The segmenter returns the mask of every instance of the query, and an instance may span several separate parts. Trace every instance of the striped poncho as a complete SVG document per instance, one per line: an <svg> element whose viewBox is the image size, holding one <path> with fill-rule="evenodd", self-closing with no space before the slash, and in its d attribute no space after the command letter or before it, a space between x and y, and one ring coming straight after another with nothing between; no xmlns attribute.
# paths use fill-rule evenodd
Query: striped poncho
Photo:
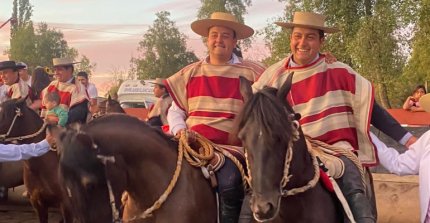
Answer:
<svg viewBox="0 0 430 223"><path fill-rule="evenodd" d="M290 92L287 96L288 101L296 112L300 113L302 117L300 121L303 132L313 138L334 145L357 152L361 162L366 165L373 165L377 163L377 157L374 146L369 135L370 121L370 117L373 105L374 95L372 84L345 64L338 62L327 64L323 55L318 60L307 66L288 68L290 57L284 59L268 68L254 85L254 89L260 89L266 85L278 88L282 86L290 73L294 72L292 87Z"/></svg>
<svg viewBox="0 0 430 223"><path fill-rule="evenodd" d="M60 97L60 106L67 111L72 107L86 100L88 100L88 96L86 91L84 87L79 83L70 83L60 82L56 80L50 83L42 92L41 96L42 102L42 107L41 116L45 118L47 112L44 99L47 93L57 91Z"/></svg>
<svg viewBox="0 0 430 223"><path fill-rule="evenodd" d="M264 70L261 65L247 61L241 61L241 63L220 65L213 65L203 61L199 61L188 66L176 73L165 81L167 89L175 102L188 116L186 122L188 128L195 131L204 136L216 144L229 145L229 133L233 127L233 120L243 106L243 99L240 93L239 86L239 77L242 76L253 82L257 79Z"/></svg>

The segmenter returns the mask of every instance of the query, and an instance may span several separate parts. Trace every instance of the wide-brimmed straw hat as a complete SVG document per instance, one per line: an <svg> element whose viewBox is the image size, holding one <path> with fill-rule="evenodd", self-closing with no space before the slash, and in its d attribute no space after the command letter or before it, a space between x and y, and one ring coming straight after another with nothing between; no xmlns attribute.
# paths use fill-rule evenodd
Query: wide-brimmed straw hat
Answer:
<svg viewBox="0 0 430 223"><path fill-rule="evenodd" d="M191 25L191 29L196 33L204 37L207 37L209 33L209 29L214 26L220 26L229 28L234 30L237 39L244 39L249 37L253 35L254 31L252 28L237 21L236 17L228 13L220 12L214 12L209 19L205 19L194 21Z"/></svg>
<svg viewBox="0 0 430 223"><path fill-rule="evenodd" d="M74 62L73 59L69 58L53 58L53 66L55 67L62 66L66 66L76 64L81 62Z"/></svg>
<svg viewBox="0 0 430 223"><path fill-rule="evenodd" d="M156 78L155 81L149 83L156 84L161 86L165 86L166 85L162 82L166 79L162 78Z"/></svg>
<svg viewBox="0 0 430 223"><path fill-rule="evenodd" d="M420 107L422 107L426 112L430 112L430 93L429 93L427 94L426 94L420 97L419 102Z"/></svg>
<svg viewBox="0 0 430 223"><path fill-rule="evenodd" d="M286 28L290 28L299 27L315 29L322 30L326 33L334 33L339 31L339 29L335 27L329 27L325 26L325 24L326 16L320 14L309 12L295 12L293 17L293 21L289 23L285 22L276 22L274 23L278 25Z"/></svg>
<svg viewBox="0 0 430 223"><path fill-rule="evenodd" d="M1 70L10 69L16 69L16 70L24 68L24 66L16 63L15 61L3 61L1 62L0 63L0 72Z"/></svg>

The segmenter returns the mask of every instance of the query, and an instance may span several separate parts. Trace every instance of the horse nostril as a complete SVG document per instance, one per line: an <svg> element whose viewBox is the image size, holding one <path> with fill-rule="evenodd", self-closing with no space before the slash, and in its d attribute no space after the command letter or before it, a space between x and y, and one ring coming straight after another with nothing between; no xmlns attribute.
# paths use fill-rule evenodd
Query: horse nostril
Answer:
<svg viewBox="0 0 430 223"><path fill-rule="evenodd" d="M273 206L274 207L272 203L268 202L267 203L263 203L257 204L257 213L260 215L267 215L273 210Z"/></svg>

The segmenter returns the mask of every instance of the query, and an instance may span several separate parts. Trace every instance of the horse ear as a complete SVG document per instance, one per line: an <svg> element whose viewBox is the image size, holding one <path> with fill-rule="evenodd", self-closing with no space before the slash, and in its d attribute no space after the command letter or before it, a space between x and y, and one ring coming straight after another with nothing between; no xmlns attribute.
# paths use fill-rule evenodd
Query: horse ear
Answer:
<svg viewBox="0 0 430 223"><path fill-rule="evenodd" d="M277 96L277 97L281 99L285 99L285 98L290 91L291 90L292 80L294 72L291 72L287 78L287 79L278 91Z"/></svg>
<svg viewBox="0 0 430 223"><path fill-rule="evenodd" d="M245 103L246 102L251 98L253 94L251 84L251 82L245 78L241 76L239 77L240 81L240 90L241 94L244 99Z"/></svg>
<svg viewBox="0 0 430 223"><path fill-rule="evenodd" d="M111 99L111 95L109 93L108 97L108 101L109 101L113 100Z"/></svg>

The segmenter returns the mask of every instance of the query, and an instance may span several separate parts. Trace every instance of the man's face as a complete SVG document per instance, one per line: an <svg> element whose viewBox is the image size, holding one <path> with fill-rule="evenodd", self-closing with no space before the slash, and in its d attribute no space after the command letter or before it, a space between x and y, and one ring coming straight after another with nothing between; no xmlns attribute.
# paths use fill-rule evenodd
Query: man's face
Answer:
<svg viewBox="0 0 430 223"><path fill-rule="evenodd" d="M88 79L84 78L86 77L81 76L77 76L77 79L82 85L87 86L88 82Z"/></svg>
<svg viewBox="0 0 430 223"><path fill-rule="evenodd" d="M293 58L294 62L300 65L306 65L312 62L312 60L316 58L322 46L324 39L319 37L319 31L315 29L296 27L294 27L291 34L290 43L291 52L293 53Z"/></svg>
<svg viewBox="0 0 430 223"><path fill-rule="evenodd" d="M72 69L71 67L57 66L58 67L54 67L55 77L59 82L65 82L69 81L72 77L73 76Z"/></svg>
<svg viewBox="0 0 430 223"><path fill-rule="evenodd" d="M237 40L234 35L234 31L228 28L220 26L214 26L209 29L209 33L207 41L207 45L209 52L210 58L216 58L222 62L227 63L231 58L233 50L236 46Z"/></svg>
<svg viewBox="0 0 430 223"><path fill-rule="evenodd" d="M1 71L0 70L1 76L1 77L6 85L10 85L9 86L13 84L17 81L18 77L18 71L14 71L13 69L6 69Z"/></svg>
<svg viewBox="0 0 430 223"><path fill-rule="evenodd" d="M164 88L157 84L155 84L153 89L154 97L155 95L158 99L159 98L164 94L165 94L165 88Z"/></svg>
<svg viewBox="0 0 430 223"><path fill-rule="evenodd" d="M29 75L28 72L28 70L26 69L20 69L19 72L20 77L23 79L27 79Z"/></svg>

